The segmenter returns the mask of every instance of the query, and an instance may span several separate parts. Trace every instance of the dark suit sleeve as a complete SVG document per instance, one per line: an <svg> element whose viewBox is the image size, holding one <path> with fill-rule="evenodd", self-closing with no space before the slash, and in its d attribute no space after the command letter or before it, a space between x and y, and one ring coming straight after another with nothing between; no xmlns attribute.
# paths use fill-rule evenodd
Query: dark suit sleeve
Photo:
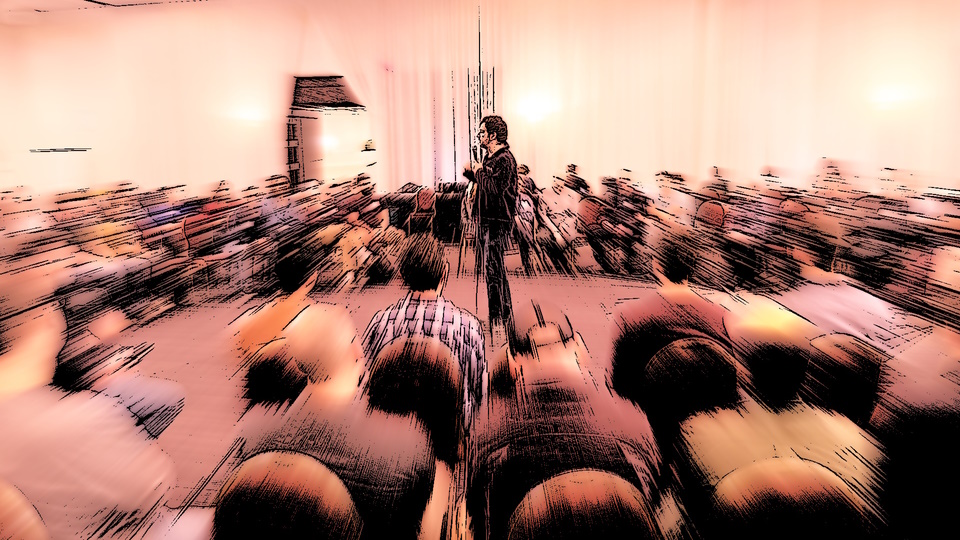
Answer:
<svg viewBox="0 0 960 540"><path fill-rule="evenodd" d="M480 174L483 178L481 182L494 190L491 199L497 207L497 219L506 220L512 224L515 214L515 209L517 194L517 175L515 162L508 154L498 155L496 159L490 160L485 164Z"/></svg>

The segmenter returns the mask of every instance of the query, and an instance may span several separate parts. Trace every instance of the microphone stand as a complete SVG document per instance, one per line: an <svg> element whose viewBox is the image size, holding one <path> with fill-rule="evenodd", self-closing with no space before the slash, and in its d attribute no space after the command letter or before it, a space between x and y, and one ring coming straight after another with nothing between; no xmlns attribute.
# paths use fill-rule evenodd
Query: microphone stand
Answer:
<svg viewBox="0 0 960 540"><path fill-rule="evenodd" d="M480 275L486 255L486 245L481 236L483 233L480 226L481 218L481 206L477 200L476 211L477 216L474 216L475 238L475 309L474 313L479 313L479 293ZM472 149L475 160L482 164L485 157L475 145ZM479 197L479 182L478 171L474 171L474 176L475 188L474 197Z"/></svg>
<svg viewBox="0 0 960 540"><path fill-rule="evenodd" d="M473 236L476 244L476 228L475 223L471 223L474 217L468 208L471 203L470 196L476 197L476 172L473 170L474 178L471 182L475 185L472 194L469 190L469 183L468 189L464 191L464 197L461 209L461 235L458 256L457 273L457 277L461 276L462 259L466 248L466 239L469 231L473 231ZM479 161L478 155L479 151L477 147L472 147L473 162Z"/></svg>

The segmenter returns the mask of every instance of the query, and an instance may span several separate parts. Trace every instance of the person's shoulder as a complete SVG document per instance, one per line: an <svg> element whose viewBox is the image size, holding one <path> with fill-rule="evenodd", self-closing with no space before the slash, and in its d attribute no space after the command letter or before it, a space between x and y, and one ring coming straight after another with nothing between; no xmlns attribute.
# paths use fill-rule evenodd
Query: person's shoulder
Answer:
<svg viewBox="0 0 960 540"><path fill-rule="evenodd" d="M511 161L515 163L515 158L509 145L505 145L492 154L491 158L495 160Z"/></svg>
<svg viewBox="0 0 960 540"><path fill-rule="evenodd" d="M445 297L441 296L439 300L443 302L448 309L455 310L460 316L462 321L467 322L475 323L478 328L480 325L479 318L470 311L460 307Z"/></svg>
<svg viewBox="0 0 960 540"><path fill-rule="evenodd" d="M392 312L399 308L399 304L395 302L376 311L370 320L370 325L381 320Z"/></svg>
<svg viewBox="0 0 960 540"><path fill-rule="evenodd" d="M518 174L516 171L516 166L517 164L516 159L509 146L505 146L503 151L504 157L507 161L513 165L512 170L514 174Z"/></svg>

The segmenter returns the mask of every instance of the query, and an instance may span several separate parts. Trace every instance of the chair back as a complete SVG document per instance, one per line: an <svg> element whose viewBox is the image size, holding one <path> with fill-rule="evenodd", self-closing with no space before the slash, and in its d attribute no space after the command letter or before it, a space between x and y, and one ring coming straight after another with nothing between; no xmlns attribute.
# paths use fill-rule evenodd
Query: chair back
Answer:
<svg viewBox="0 0 960 540"><path fill-rule="evenodd" d="M362 527L362 521L348 489L336 474L313 457L293 452L265 452L247 459L226 482L217 495L214 515L213 540L256 538L284 538L359 539Z"/></svg>
<svg viewBox="0 0 960 540"><path fill-rule="evenodd" d="M507 539L512 540L610 538L658 538L656 522L650 503L633 484L612 473L595 470L576 470L555 476L529 491L513 513L509 521Z"/></svg>
<svg viewBox="0 0 960 540"><path fill-rule="evenodd" d="M414 414L424 425L434 443L434 453L442 460L452 465L457 462L465 412L464 380L459 362L447 345L436 338L419 335L394 340L378 353L369 374L366 390L371 408L394 414Z"/></svg>
<svg viewBox="0 0 960 540"><path fill-rule="evenodd" d="M733 471L719 482L713 495L711 513L705 533L713 537L732 537L750 539L791 538L811 540L817 538L868 538L875 534L876 516L873 511L856 492L834 473L820 464L793 457L782 457L762 460Z"/></svg>

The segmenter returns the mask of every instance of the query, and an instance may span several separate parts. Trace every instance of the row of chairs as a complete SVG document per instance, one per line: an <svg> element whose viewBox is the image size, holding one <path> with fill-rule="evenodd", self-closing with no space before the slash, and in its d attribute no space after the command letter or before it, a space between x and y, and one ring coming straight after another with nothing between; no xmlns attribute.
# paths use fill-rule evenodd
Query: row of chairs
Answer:
<svg viewBox="0 0 960 540"><path fill-rule="evenodd" d="M452 466L458 479L446 522L446 537L461 537L466 529L477 538L584 537L599 530L617 537L767 538L776 537L805 538L815 534L872 537L901 532L908 518L891 500L897 489L886 474L912 465L903 456L883 452L891 437L876 428L876 407L887 354L850 335L825 333L772 301L753 296L742 310L705 299L691 290L659 291L621 306L617 318L614 356L610 375L592 373L589 351L564 314L541 303L518 309L514 340L495 357L489 377L490 397L471 427L462 426L462 380L457 362L441 343L422 338L393 343L374 362L365 388L372 406L388 413L415 415L425 426L438 457ZM281 467L287 457L260 458Z"/></svg>

